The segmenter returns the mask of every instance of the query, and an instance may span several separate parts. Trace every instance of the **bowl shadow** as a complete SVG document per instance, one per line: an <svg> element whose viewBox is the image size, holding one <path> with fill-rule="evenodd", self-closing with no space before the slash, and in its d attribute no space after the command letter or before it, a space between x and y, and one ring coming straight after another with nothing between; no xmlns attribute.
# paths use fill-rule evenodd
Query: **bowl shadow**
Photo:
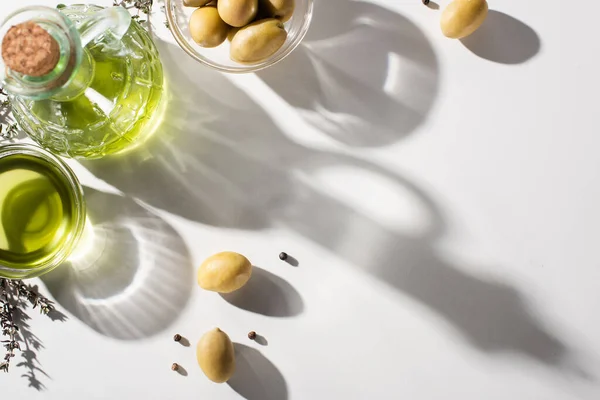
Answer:
<svg viewBox="0 0 600 400"><path fill-rule="evenodd" d="M288 282L277 276L261 268L254 266L251 277L247 284L240 289L231 293L220 295L224 300L233 305L244 310L263 315L277 317L288 317L300 315L303 312L304 306L301 296Z"/></svg>
<svg viewBox="0 0 600 400"><path fill-rule="evenodd" d="M63 265L42 278L47 288L58 303L76 317L96 331L106 336L123 340L132 340L152 336L168 328L187 304L193 285L193 270L189 253L181 237L163 220L141 204L127 197L102 192L85 187L89 225L76 253Z"/></svg>
<svg viewBox="0 0 600 400"><path fill-rule="evenodd" d="M296 108L305 121L341 143L351 146L364 147L385 146L396 142L412 132L424 122L437 96L439 81L438 62L430 42L421 30L407 18L395 12L377 5L360 1L338 0L316 0L313 20L310 30L300 46L284 60L266 70L256 73L260 78L285 101Z"/></svg>
<svg viewBox="0 0 600 400"><path fill-rule="evenodd" d="M473 53L482 58L495 62L505 64L521 64L533 58L541 50L541 40L537 33L529 26L521 21L504 13L494 10L490 10L486 19L482 26L471 35L460 40L463 45Z"/></svg>
<svg viewBox="0 0 600 400"><path fill-rule="evenodd" d="M247 400L288 400L288 391L286 381L281 373L274 364L270 361L258 350L239 343L234 343L236 358L236 370L233 376L227 383L231 388Z"/></svg>

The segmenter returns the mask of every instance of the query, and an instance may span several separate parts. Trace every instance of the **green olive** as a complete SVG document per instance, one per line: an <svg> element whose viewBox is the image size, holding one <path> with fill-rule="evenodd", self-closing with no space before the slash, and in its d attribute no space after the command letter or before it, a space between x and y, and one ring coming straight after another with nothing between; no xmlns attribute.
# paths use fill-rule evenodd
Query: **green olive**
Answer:
<svg viewBox="0 0 600 400"><path fill-rule="evenodd" d="M281 20L284 22L288 21L292 17L295 7L295 0L259 0L259 13L264 12L266 17L271 18L276 18Z"/></svg>
<svg viewBox="0 0 600 400"><path fill-rule="evenodd" d="M486 0L455 0L448 5L442 13L441 20L441 28L444 35L450 38L456 39L460 39L470 35L480 27L486 18L488 11L488 5Z"/></svg>
<svg viewBox="0 0 600 400"><path fill-rule="evenodd" d="M200 7L205 5L212 1L213 0L183 0L183 2L184 6L189 7Z"/></svg>
<svg viewBox="0 0 600 400"><path fill-rule="evenodd" d="M284 28L283 22L277 19L266 19L254 22L242 28L236 33L231 42L230 55L232 60L242 63L256 63L265 60L279 50L285 42L287 38L287 33Z"/></svg>
<svg viewBox="0 0 600 400"><path fill-rule="evenodd" d="M209 48L218 46L225 41L230 28L220 17L216 7L209 6L200 8L194 11L190 19L189 28L193 40L201 46Z"/></svg>
<svg viewBox="0 0 600 400"><path fill-rule="evenodd" d="M251 276L252 270L252 266L249 260L242 255L234 252L220 252L206 259L202 264L198 270L198 283L203 289L221 293L229 293L239 289L247 283Z"/></svg>
<svg viewBox="0 0 600 400"><path fill-rule="evenodd" d="M217 6L221 18L229 25L235 27L243 27L252 21L256 15L258 8L258 0L219 0Z"/></svg>
<svg viewBox="0 0 600 400"><path fill-rule="evenodd" d="M233 344L227 334L218 328L216 328L204 334L198 343L196 350L197 362L207 378L216 383L223 383L230 379L235 371L235 356Z"/></svg>

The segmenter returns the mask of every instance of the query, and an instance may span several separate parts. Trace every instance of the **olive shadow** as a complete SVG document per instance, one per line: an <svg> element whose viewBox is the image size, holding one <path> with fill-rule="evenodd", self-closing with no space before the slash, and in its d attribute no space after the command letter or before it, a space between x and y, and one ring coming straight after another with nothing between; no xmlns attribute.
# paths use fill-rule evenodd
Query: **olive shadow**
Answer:
<svg viewBox="0 0 600 400"><path fill-rule="evenodd" d="M504 13L494 10L490 10L486 19L482 26L476 31L468 37L461 39L462 44L472 52L482 58L499 63L506 64L521 64L533 58L541 50L541 40L537 33L529 26L521 21Z"/></svg>
<svg viewBox="0 0 600 400"><path fill-rule="evenodd" d="M300 315L303 312L304 306L301 296L293 286L281 278L261 268L254 266L252 272L252 276L246 285L240 289L231 293L220 295L224 300L237 307L247 311L268 316L279 317L288 317Z"/></svg>
<svg viewBox="0 0 600 400"><path fill-rule="evenodd" d="M405 177L369 162L352 156L309 148L293 142L248 95L219 73L206 69L198 74L198 65L175 46L158 41L165 69L176 94L170 105L172 111L160 130L145 147L121 158L85 164L93 174L127 194L153 206L198 223L227 228L248 229L281 228L295 232L342 258L352 265L374 276L425 307L475 348L488 354L514 353L550 367L580 375L582 368L574 349L554 334L528 302L525 294L507 282L466 271L480 269L450 262L437 247L449 228L436 199ZM352 172L354 187L368 188L375 182L384 182L386 190L400 193L393 204L398 204L397 209L389 209L389 199L382 199L386 213L404 212L412 216L413 210L402 205L408 201L423 215L423 223L416 227L389 224L363 211L360 204L353 203L318 180L327 171L340 168ZM268 314L284 314L279 309L273 310L260 299L253 299L249 293L247 298L236 300L240 307ZM267 284L280 291L267 274ZM254 284L262 282L260 269Z"/></svg>
<svg viewBox="0 0 600 400"><path fill-rule="evenodd" d="M236 358L236 369L234 375L227 383L232 389L247 400L288 400L288 390L286 382L283 376L274 364L270 361L258 350L239 343L234 343Z"/></svg>
<svg viewBox="0 0 600 400"><path fill-rule="evenodd" d="M86 187L84 191L86 198L89 226L75 254L66 263L41 278L56 301L77 318L99 333L115 339L132 340L152 336L168 328L176 319L188 302L193 285L193 269L189 252L181 238L172 227L146 207L130 198L102 192Z"/></svg>
<svg viewBox="0 0 600 400"><path fill-rule="evenodd" d="M439 82L438 62L431 44L422 31L411 21L398 13L374 4L360 1L338 0L316 0L312 22L309 32L299 47L281 62L257 74L264 82L289 104L295 107L304 120L336 140L347 145L372 147L392 144L412 132L425 121L437 95Z"/></svg>

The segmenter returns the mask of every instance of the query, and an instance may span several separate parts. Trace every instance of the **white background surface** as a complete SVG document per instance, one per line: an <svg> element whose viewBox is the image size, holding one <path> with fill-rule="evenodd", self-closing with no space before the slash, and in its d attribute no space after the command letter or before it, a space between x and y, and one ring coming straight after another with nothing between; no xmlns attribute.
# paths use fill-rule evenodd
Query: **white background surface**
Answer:
<svg viewBox="0 0 600 400"><path fill-rule="evenodd" d="M25 365L0 376L1 398L46 399L387 399L540 400L600 398L600 207L600 131L597 123L600 59L597 1L521 0L490 1L491 14L482 30L463 43L443 38L438 28L440 13L414 0L367 2L317 0L315 22L304 45L284 62L256 76L222 76L196 64L175 46L159 12L154 20L173 98L168 119L147 152L114 162L89 163L75 168L88 189L90 216L105 243L95 270L75 271L67 266L38 283L52 294L69 320L57 323L36 316L29 322L44 347L35 353L35 376L45 390L30 389ZM228 302L217 294L201 291L195 283L195 270L204 258L223 249L244 253L260 268L246 291ZM196 366L194 346L203 332L221 326L238 345L238 372L228 386L210 383ZM0 10L3 15L19 6L53 1L3 1ZM296 268L277 260L279 251L286 251L300 261ZM245 336L251 329L266 337L268 347L248 340ZM188 349L171 341L173 333L181 333L193 343ZM187 369L187 378L169 370L174 361Z"/></svg>

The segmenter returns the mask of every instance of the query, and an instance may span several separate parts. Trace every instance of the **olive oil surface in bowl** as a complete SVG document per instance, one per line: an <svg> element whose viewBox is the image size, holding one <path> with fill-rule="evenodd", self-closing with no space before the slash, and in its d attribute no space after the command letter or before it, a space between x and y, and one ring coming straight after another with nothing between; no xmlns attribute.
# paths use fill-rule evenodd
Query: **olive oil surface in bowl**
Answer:
<svg viewBox="0 0 600 400"><path fill-rule="evenodd" d="M65 177L56 166L41 158L28 154L13 154L0 158L0 266L16 269L33 269L46 263L56 257L57 253L72 250L64 248L67 243L74 245L71 239L76 223L74 216L76 199L71 186Z"/></svg>

